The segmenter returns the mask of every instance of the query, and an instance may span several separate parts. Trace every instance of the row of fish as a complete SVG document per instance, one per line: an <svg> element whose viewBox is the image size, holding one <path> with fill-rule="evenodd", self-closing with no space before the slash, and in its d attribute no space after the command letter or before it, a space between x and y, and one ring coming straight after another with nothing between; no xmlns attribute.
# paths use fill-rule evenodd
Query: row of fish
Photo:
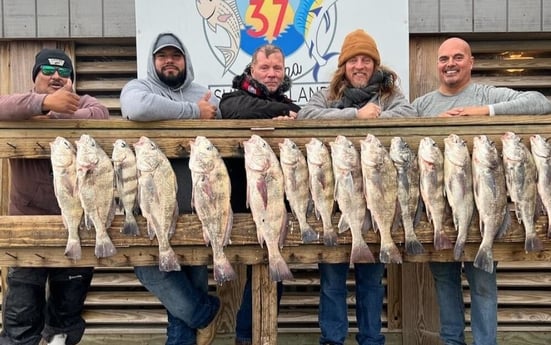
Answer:
<svg viewBox="0 0 551 345"><path fill-rule="evenodd" d="M96 232L95 255L99 258L109 257L116 254L116 249L107 232L112 222L117 208L124 210L125 217L123 232L129 235L139 235L139 230L135 216L139 208L147 221L148 234L151 240L156 236L159 244L159 268L164 271L180 270L177 258L169 243L170 238L174 232L178 215L178 206L176 200L176 178L168 160L155 143L146 137L142 137L134 145L136 155L125 141L120 139L115 142L111 159L91 135L84 134L75 142L76 148L70 141L60 136L50 143L54 188L64 224L68 231L68 239L64 255L76 261L81 258L80 238L78 232L83 220L88 231L93 226ZM115 198L115 187L119 197Z"/></svg>

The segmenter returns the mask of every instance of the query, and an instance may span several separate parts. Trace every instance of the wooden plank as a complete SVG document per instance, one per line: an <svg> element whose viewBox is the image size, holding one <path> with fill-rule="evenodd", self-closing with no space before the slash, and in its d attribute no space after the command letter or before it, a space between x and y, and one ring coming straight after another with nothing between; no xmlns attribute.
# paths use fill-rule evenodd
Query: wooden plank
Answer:
<svg viewBox="0 0 551 345"><path fill-rule="evenodd" d="M473 69L473 72L492 70L519 69L530 70L551 69L551 58L534 58L532 59L524 59L520 60L506 59L476 59ZM525 78L524 76L521 78Z"/></svg>
<svg viewBox="0 0 551 345"><path fill-rule="evenodd" d="M69 0L42 0L36 2L37 37L51 38L56 37L62 38L69 37Z"/></svg>
<svg viewBox="0 0 551 345"><path fill-rule="evenodd" d="M107 107L110 112L110 113L114 111L120 111L120 99L117 97L96 97L98 101L102 104Z"/></svg>
<svg viewBox="0 0 551 345"><path fill-rule="evenodd" d="M128 77L126 78L108 78L93 80L79 80L78 84L76 85L77 93L85 94L89 93L102 92L113 92L120 91L124 85L128 82L134 78Z"/></svg>
<svg viewBox="0 0 551 345"><path fill-rule="evenodd" d="M135 60L110 60L103 61L83 62L77 62L75 67L78 75L95 74L103 74L101 75L110 74L126 74L130 73L135 74L137 73L137 66Z"/></svg>
<svg viewBox="0 0 551 345"><path fill-rule="evenodd" d="M27 92L32 89L33 85L32 76L32 68L34 64L36 54L43 48L55 48L57 43L49 41L47 42L23 41L14 41L10 43L10 51L9 62L11 63L10 80L9 84L10 88L9 93Z"/></svg>
<svg viewBox="0 0 551 345"><path fill-rule="evenodd" d="M521 76L523 77L515 76L473 76L472 78L473 82L488 84L496 86L507 87L515 89L518 88L534 89L537 88L551 88L551 76Z"/></svg>
<svg viewBox="0 0 551 345"><path fill-rule="evenodd" d="M103 16L103 0L70 0L70 37L104 37L102 18Z"/></svg>
<svg viewBox="0 0 551 345"><path fill-rule="evenodd" d="M504 5L502 0L478 0L473 2L473 18L474 32L507 32L507 7Z"/></svg>
<svg viewBox="0 0 551 345"><path fill-rule="evenodd" d="M515 32L537 32L542 31L542 25L541 8L542 0L525 0L521 1L507 1L508 15L508 31Z"/></svg>
<svg viewBox="0 0 551 345"><path fill-rule="evenodd" d="M6 38L36 38L36 26L35 17L36 13L35 2L34 0L3 0L4 36Z"/></svg>
<svg viewBox="0 0 551 345"><path fill-rule="evenodd" d="M442 38L435 38L413 37L410 40L410 56L411 66L417 66L414 68L410 68L410 100L412 101L418 97L423 95L437 88L438 87L437 52L439 47L443 40Z"/></svg>
<svg viewBox="0 0 551 345"><path fill-rule="evenodd" d="M86 45L77 45L76 51L76 55L80 57L123 57L136 58L136 53L135 38L133 39L126 39L119 42L121 44L111 45L100 44Z"/></svg>
<svg viewBox="0 0 551 345"><path fill-rule="evenodd" d="M134 0L103 0L103 37L136 37L136 30L135 11Z"/></svg>
<svg viewBox="0 0 551 345"><path fill-rule="evenodd" d="M547 39L523 39L499 40L495 39L493 40L473 40L469 41L473 54L486 53L500 53L508 51L519 51L533 53L543 53L551 50L551 41Z"/></svg>
<svg viewBox="0 0 551 345"><path fill-rule="evenodd" d="M409 0L409 29L410 33L432 33L439 32L439 0Z"/></svg>
<svg viewBox="0 0 551 345"><path fill-rule="evenodd" d="M473 32L473 0L440 0L440 32Z"/></svg>

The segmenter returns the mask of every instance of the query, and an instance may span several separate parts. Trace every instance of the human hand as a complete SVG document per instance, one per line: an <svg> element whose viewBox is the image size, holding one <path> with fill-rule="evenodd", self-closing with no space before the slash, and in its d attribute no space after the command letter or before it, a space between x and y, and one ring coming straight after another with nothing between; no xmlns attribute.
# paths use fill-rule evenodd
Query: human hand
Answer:
<svg viewBox="0 0 551 345"><path fill-rule="evenodd" d="M67 83L64 87L52 93L47 95L44 99L42 106L42 111L50 111L67 114L72 114L78 109L80 97L76 94L66 89ZM70 87L72 88L72 82Z"/></svg>
<svg viewBox="0 0 551 345"><path fill-rule="evenodd" d="M379 106L374 103L367 103L367 104L357 110L356 118L360 119L364 119L377 118L381 115L381 110L380 106Z"/></svg>
<svg viewBox="0 0 551 345"><path fill-rule="evenodd" d="M199 108L200 114L199 118L202 119L213 119L216 117L216 113L217 107L212 104L209 101L211 97L211 92L210 90L205 93L205 94L197 103Z"/></svg>
<svg viewBox="0 0 551 345"><path fill-rule="evenodd" d="M472 106L470 107L458 107L450 109L443 113L438 115L439 117L443 117L466 116L489 116L489 106Z"/></svg>
<svg viewBox="0 0 551 345"><path fill-rule="evenodd" d="M296 118L297 117L293 117L289 115L290 116L285 115L281 115L283 116L277 116L272 118L272 120L295 120Z"/></svg>

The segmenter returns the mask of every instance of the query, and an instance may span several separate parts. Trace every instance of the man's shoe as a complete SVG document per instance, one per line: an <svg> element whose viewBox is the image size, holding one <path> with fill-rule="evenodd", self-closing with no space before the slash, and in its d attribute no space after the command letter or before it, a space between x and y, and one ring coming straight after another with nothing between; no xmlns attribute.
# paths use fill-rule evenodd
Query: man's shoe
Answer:
<svg viewBox="0 0 551 345"><path fill-rule="evenodd" d="M220 305L218 310L211 323L204 328L200 329L197 329L196 338L196 345L210 345L214 339L216 335L220 318L222 314L222 305Z"/></svg>

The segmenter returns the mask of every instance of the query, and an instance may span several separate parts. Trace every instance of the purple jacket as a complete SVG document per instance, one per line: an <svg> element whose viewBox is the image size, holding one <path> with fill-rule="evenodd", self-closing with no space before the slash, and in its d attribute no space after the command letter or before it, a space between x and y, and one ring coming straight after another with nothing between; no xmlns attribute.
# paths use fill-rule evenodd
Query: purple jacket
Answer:
<svg viewBox="0 0 551 345"><path fill-rule="evenodd" d="M39 215L60 214L60 210L54 193L52 168L50 159L10 159L10 188L9 215ZM38 94L30 91L29 93L0 96L0 120L7 121L14 121L30 119L33 115L42 115L42 103L47 94ZM65 114L53 114L57 118L92 119L109 119L108 109L96 99L88 95L82 95L80 99L79 109L73 115Z"/></svg>

